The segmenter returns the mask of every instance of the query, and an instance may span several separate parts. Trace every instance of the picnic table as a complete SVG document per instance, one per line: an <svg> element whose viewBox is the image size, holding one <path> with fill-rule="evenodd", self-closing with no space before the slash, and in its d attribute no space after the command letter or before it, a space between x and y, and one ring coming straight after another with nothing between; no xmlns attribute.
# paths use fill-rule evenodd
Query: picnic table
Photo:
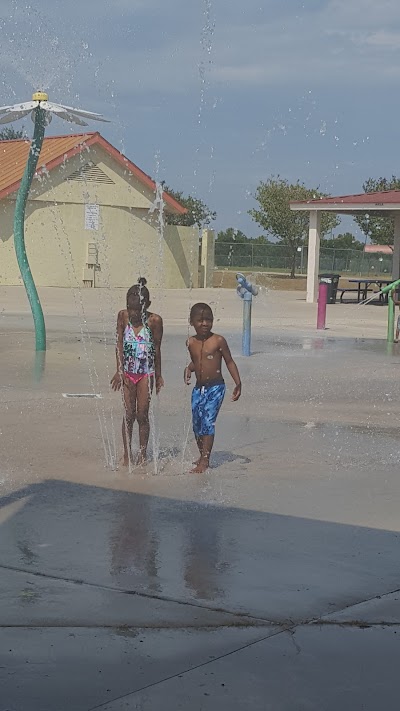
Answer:
<svg viewBox="0 0 400 711"><path fill-rule="evenodd" d="M349 283L357 284L356 288L341 289L340 301L342 302L343 296L347 291L357 292L357 303L366 300L368 297L368 291L373 291L372 286L377 286L379 291L385 286L392 283L393 279L384 279L378 277L374 278L348 279ZM382 303L388 303L388 294L379 294L379 301Z"/></svg>

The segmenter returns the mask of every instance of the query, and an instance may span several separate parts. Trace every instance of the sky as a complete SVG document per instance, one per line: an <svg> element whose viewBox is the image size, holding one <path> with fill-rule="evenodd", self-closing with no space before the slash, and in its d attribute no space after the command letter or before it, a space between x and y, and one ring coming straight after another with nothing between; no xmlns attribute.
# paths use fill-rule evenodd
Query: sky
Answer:
<svg viewBox="0 0 400 711"><path fill-rule="evenodd" d="M263 232L247 213L258 204L253 197L258 184L274 174L335 195L362 192L362 183L369 177L399 175L400 89L400 3L396 0L248 0L85 0L34 0L30 3L0 0L0 105L29 99L36 88L47 89L51 100L103 113L112 123L90 125L87 130L97 130L148 174L176 190L199 197L217 213L215 229L238 228L253 237ZM70 125L54 118L48 134L74 132ZM24 128L32 128L27 118Z"/></svg>

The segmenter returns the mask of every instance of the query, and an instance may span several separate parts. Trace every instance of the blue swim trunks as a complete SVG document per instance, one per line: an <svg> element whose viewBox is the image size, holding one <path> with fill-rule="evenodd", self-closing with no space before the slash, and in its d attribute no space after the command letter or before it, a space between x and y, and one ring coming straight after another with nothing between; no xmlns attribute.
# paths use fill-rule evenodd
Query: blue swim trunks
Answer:
<svg viewBox="0 0 400 711"><path fill-rule="evenodd" d="M226 392L226 386L224 382L212 383L202 386L195 386L192 393L192 407L193 429L195 436L215 435L215 423Z"/></svg>

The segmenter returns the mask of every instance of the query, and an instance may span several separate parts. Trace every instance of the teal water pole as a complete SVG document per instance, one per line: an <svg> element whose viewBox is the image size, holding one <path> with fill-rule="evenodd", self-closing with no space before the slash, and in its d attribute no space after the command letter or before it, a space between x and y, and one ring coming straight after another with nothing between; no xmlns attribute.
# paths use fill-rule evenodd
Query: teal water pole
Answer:
<svg viewBox="0 0 400 711"><path fill-rule="evenodd" d="M237 273L236 277L238 284L237 289L237 293L243 301L243 323L242 346L242 355L247 356L251 356L251 324L252 302L252 298L258 294L258 288L246 279L246 277L241 273Z"/></svg>
<svg viewBox="0 0 400 711"><path fill-rule="evenodd" d="M388 313L387 336L387 343L394 343L394 330L395 312L395 308L393 300L391 293L388 293Z"/></svg>
<svg viewBox="0 0 400 711"><path fill-rule="evenodd" d="M400 285L400 279L382 288L381 292L388 295L388 312L387 335L387 340L388 344L393 344L394 340L394 334L395 312L395 306L391 295L391 291Z"/></svg>
<svg viewBox="0 0 400 711"><path fill-rule="evenodd" d="M24 231L25 219L25 210L30 189L37 165L43 142L46 123L46 112L38 106L34 111L34 134L30 147L28 159L17 195L14 216L14 246L19 267L29 301L34 321L36 344L36 351L46 351L46 330L43 312L38 293L32 275L26 251Z"/></svg>

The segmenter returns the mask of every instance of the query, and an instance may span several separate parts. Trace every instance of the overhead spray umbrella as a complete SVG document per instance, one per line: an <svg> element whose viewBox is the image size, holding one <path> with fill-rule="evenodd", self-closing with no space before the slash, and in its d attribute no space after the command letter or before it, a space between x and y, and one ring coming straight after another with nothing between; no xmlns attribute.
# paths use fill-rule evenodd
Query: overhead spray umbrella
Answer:
<svg viewBox="0 0 400 711"><path fill-rule="evenodd" d="M25 211L28 195L36 169L42 146L46 127L52 119L52 114L69 122L84 126L88 125L87 121L108 121L100 114L57 104L48 101L48 95L43 92L35 92L31 101L11 106L0 107L0 125L16 121L30 114L34 123L34 132L25 169L17 195L14 216L14 244L19 267L31 308L35 327L36 351L46 351L46 332L43 312L26 253L24 233Z"/></svg>

